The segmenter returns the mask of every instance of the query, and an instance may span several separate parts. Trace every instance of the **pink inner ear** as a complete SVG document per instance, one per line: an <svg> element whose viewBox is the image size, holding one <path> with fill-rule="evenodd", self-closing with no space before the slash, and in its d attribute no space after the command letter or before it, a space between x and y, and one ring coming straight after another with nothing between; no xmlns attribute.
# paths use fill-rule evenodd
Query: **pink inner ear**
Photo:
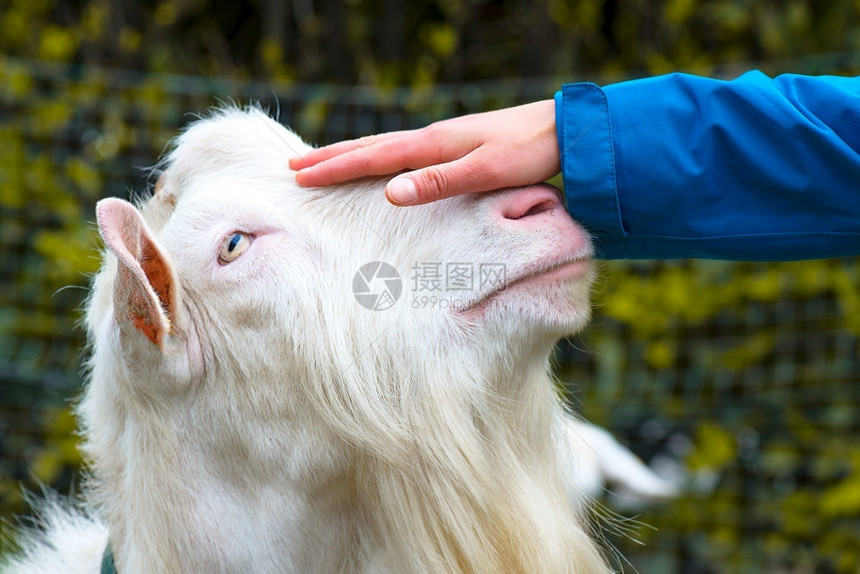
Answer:
<svg viewBox="0 0 860 574"><path fill-rule="evenodd" d="M162 308L170 322L174 319L174 301L172 271L170 265L164 258L156 246L146 235L141 241L141 257L139 262L148 280L150 285L157 295Z"/></svg>
<svg viewBox="0 0 860 574"><path fill-rule="evenodd" d="M165 333L169 330L169 324L164 316L157 307L150 294L126 266L120 264L114 286L115 312L118 320L128 320L153 343L160 346Z"/></svg>
<svg viewBox="0 0 860 574"><path fill-rule="evenodd" d="M165 337L170 331L175 309L175 293L172 269L152 238L138 210L128 202L114 198L99 201L96 209L99 229L106 245L118 259L119 265L114 287L114 302L117 319L131 321L138 330L154 343L161 347Z"/></svg>

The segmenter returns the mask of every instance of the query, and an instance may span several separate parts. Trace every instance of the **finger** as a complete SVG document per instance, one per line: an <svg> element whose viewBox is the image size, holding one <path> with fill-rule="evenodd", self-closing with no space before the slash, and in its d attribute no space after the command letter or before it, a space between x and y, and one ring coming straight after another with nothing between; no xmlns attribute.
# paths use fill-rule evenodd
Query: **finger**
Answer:
<svg viewBox="0 0 860 574"><path fill-rule="evenodd" d="M482 175L485 166L482 162L470 156L447 163L428 167L395 177L389 183L386 188L386 196L391 203L400 206L425 204L434 201L467 193L487 191L493 188L492 182L495 178Z"/></svg>
<svg viewBox="0 0 860 574"><path fill-rule="evenodd" d="M302 186L325 186L340 183L367 176L387 174L399 171L391 157L384 155L384 151L373 147L359 147L319 162L296 173L296 181Z"/></svg>
<svg viewBox="0 0 860 574"><path fill-rule="evenodd" d="M289 164L290 168L296 170L307 168L336 156L353 150L361 146L358 140L348 140L311 150L301 157L289 158Z"/></svg>
<svg viewBox="0 0 860 574"><path fill-rule="evenodd" d="M427 139L416 132L394 132L370 145L355 147L299 171L296 175L296 181L302 186L323 186L344 182L363 177L393 174L406 169L420 168L457 158L455 157L440 157L438 147L428 143Z"/></svg>
<svg viewBox="0 0 860 574"><path fill-rule="evenodd" d="M340 155L351 152L357 149L374 145L392 139L402 137L409 132L407 130L399 131L362 137L357 139L342 141L319 148L311 150L302 157L290 158L289 163L290 168L297 171L303 169L313 166L319 163Z"/></svg>

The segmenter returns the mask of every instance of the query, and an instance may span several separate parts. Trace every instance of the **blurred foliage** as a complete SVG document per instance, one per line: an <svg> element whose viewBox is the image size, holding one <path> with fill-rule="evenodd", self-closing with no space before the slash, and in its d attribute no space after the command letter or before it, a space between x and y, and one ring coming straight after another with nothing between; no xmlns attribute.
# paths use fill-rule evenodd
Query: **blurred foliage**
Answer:
<svg viewBox="0 0 860 574"><path fill-rule="evenodd" d="M360 84L379 86L418 85L515 76L656 73L679 69L704 69L856 49L860 44L857 3L852 0L821 2L810 0L446 0L403 2L396 0L249 0L229 3L210 0L91 0L80 2L53 0L4 0L0 18L0 53L14 56L160 72L266 78L270 80Z"/></svg>
<svg viewBox="0 0 860 574"><path fill-rule="evenodd" d="M43 441L29 453L29 469L32 479L41 484L56 484L60 479L70 480L69 469L77 469L84 463L78 450L77 421L70 407L51 407L38 414L37 430ZM0 498L10 501L14 504L22 502L23 492L19 483L0 476Z"/></svg>
<svg viewBox="0 0 860 574"><path fill-rule="evenodd" d="M831 326L860 337L860 268L832 260L810 261L766 264L701 261L665 265L656 276L649 267L645 273L636 272L636 264L618 265L607 268L603 278L605 290L596 297L596 304L603 314L632 327L632 337L647 343L646 362L653 368L671 368L677 366L677 345L685 342L672 336L680 326L693 327L732 315L737 324L743 323L742 315L749 304L814 299L825 296L835 298L838 312ZM742 369L768 355L780 342L779 325L750 332L739 346L723 350L704 360L706 365L716 368Z"/></svg>
<svg viewBox="0 0 860 574"><path fill-rule="evenodd" d="M657 468L668 459L683 462L685 491L677 501L649 509L638 518L655 529L639 528L635 537L645 544L643 551L626 539L617 542L641 572L857 572L860 561L857 533L860 529L860 449L855 438L860 430L860 390L858 378L860 267L855 259L768 264L703 261L607 263L596 298L595 327L589 329L575 345L562 349L561 374L588 418L613 430ZM576 362L582 353L596 356L595 371L584 374Z"/></svg>
<svg viewBox="0 0 860 574"><path fill-rule="evenodd" d="M75 394L84 336L75 325L87 275L97 267L96 236L90 224L93 202L105 195L127 195L130 184L140 189L146 172L189 112L200 112L219 98L293 94L297 109L282 109L283 118L318 143L421 123L444 116L549 96L561 80L591 79L603 82L676 70L728 76L754 66L770 73L857 73L860 68L860 3L856 0L535 0L443 0L412 2L393 0L253 0L217 3L210 0L0 0L0 427L0 519L24 510L20 487L42 483L66 490L79 463L71 413L62 400ZM640 519L656 527L636 534L647 546L614 540L642 572L856 572L860 559L856 533L860 530L860 399L857 358L860 335L860 270L855 260L763 265L697 261L606 264L597 295L595 326L583 336L584 353L573 344L560 353L561 372L589 418L611 429L649 460L668 453L687 470L685 494L676 502L646 510ZM333 84L366 86L336 107Z"/></svg>

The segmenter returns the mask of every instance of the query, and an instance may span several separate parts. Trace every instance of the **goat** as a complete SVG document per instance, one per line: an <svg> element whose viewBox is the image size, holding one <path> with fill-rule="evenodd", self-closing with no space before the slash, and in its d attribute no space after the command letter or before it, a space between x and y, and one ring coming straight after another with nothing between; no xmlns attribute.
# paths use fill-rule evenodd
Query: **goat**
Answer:
<svg viewBox="0 0 860 574"><path fill-rule="evenodd" d="M454 198L419 208L399 209L384 201L382 180L368 180L331 189L299 189L286 160L309 149L301 139L259 110L229 107L195 122L176 139L151 198L138 206L111 197L97 204L97 220L107 250L88 302L86 323L92 348L89 381L78 409L90 472L84 513L57 506L47 509L48 534L6 567L15 572L98 572L106 549L121 574L174 572L585 573L610 572L604 556L588 531L586 486L578 469L576 425L562 406L549 374L549 353L558 338L582 329L590 317L589 294L594 274L589 236L568 216L556 189L543 185ZM443 270L461 269L449 285Z"/></svg>

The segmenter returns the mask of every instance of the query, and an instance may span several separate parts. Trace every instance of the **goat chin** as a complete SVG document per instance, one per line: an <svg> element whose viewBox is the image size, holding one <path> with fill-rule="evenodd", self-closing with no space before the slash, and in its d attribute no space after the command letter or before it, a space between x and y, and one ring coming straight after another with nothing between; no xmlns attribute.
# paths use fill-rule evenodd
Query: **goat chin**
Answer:
<svg viewBox="0 0 860 574"><path fill-rule="evenodd" d="M99 228L107 249L88 304L87 325L92 347L89 381L78 410L91 478L84 492L89 510L82 513L54 503L47 511L48 531L6 569L10 572L96 572L108 539L121 574L164 572L609 572L589 533L583 480L594 459L577 455L589 448L569 439L571 421L558 399L548 371L548 356L555 339L583 328L588 318L591 274L589 237L568 217L555 189L540 186L451 199L419 208L399 209L386 204L382 181L366 181L333 189L299 189L286 160L309 149L299 138L256 109L227 108L197 122L180 135L163 165L155 193L139 207L113 198L97 205ZM368 288L385 291L394 303L371 310L356 297L356 273L367 262L384 262L397 272L401 291L393 290L394 276L374 277ZM472 273L454 289L433 290L438 304L425 305L420 287L437 278L417 274L456 266ZM484 269L505 273L506 285L480 283Z"/></svg>

